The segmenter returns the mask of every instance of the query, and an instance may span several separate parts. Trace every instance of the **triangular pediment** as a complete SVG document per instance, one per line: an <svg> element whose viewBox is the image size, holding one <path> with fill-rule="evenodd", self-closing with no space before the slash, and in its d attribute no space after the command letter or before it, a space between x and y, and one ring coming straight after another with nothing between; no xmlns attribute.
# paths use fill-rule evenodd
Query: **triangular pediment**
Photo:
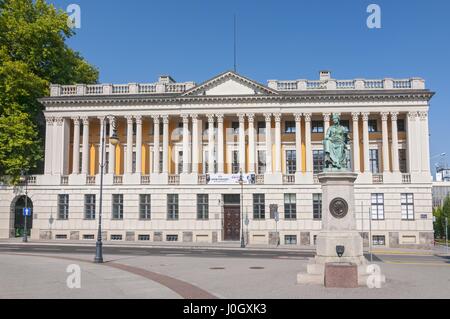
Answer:
<svg viewBox="0 0 450 319"><path fill-rule="evenodd" d="M183 96L220 96L243 95L266 95L279 94L276 91L254 81L244 77L232 71L228 71L209 80L200 85L199 85L184 93Z"/></svg>

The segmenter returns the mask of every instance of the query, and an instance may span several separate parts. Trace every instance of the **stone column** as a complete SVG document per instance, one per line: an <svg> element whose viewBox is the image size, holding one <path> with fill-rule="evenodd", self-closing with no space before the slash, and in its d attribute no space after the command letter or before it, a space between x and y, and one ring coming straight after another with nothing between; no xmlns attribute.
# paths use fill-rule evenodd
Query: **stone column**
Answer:
<svg viewBox="0 0 450 319"><path fill-rule="evenodd" d="M415 153L417 172L421 172L423 166L421 153L422 153L424 145L423 144L423 138L422 134L423 134L420 117L420 112L416 112L415 124L414 141L414 146L415 148L414 155Z"/></svg>
<svg viewBox="0 0 450 319"><path fill-rule="evenodd" d="M218 127L218 152L217 150L218 171L219 175L224 173L224 144L224 116L223 114L219 114L217 115Z"/></svg>
<svg viewBox="0 0 450 319"><path fill-rule="evenodd" d="M388 122L387 124L389 112L383 112L381 113L382 121L382 141L383 147L382 145L383 155L383 172L386 173L390 171L389 160L389 148L388 127Z"/></svg>
<svg viewBox="0 0 450 319"><path fill-rule="evenodd" d="M331 113L325 113L323 114L324 122L324 135L326 136L328 130L330 126L330 121Z"/></svg>
<svg viewBox="0 0 450 319"><path fill-rule="evenodd" d="M209 114L207 115L208 119L208 172L209 174L213 174L215 173L214 164L214 151L215 147L214 130L214 123L215 119L214 118L214 114Z"/></svg>
<svg viewBox="0 0 450 319"><path fill-rule="evenodd" d="M73 146L73 152L72 157L73 155L72 166L72 174L79 174L80 172L79 154L80 152L80 119L77 117L72 118L72 119L74 123L74 127ZM48 151L46 146L46 148L46 154Z"/></svg>
<svg viewBox="0 0 450 319"><path fill-rule="evenodd" d="M161 173L159 167L160 169L159 161L160 163L160 117L156 115L157 116L152 116L154 125L154 130L153 138L154 136L153 151L153 174L157 174Z"/></svg>
<svg viewBox="0 0 450 319"><path fill-rule="evenodd" d="M365 173L369 173L371 172L370 167L369 146L369 140L368 121L370 113L366 112L364 112L363 114L362 112L363 122L363 142L364 162L364 171Z"/></svg>
<svg viewBox="0 0 450 319"><path fill-rule="evenodd" d="M312 174L313 172L313 156L312 152L311 131L311 118L312 114L310 113L306 113L304 114L305 118L305 131L306 161L306 172Z"/></svg>
<svg viewBox="0 0 450 319"><path fill-rule="evenodd" d="M408 161L409 173L415 172L418 170L417 165L417 159L416 161L417 156L415 145L417 143L415 131L415 123L417 112L408 112L407 133L408 156Z"/></svg>
<svg viewBox="0 0 450 319"><path fill-rule="evenodd" d="M430 174L429 151L429 131L428 116L428 112L426 111L420 111L419 113L421 125L421 131L420 129L422 141L421 146L422 169L422 173Z"/></svg>
<svg viewBox="0 0 450 319"><path fill-rule="evenodd" d="M136 124L136 169L135 173L140 174L142 173L142 116L138 115L139 116L135 116Z"/></svg>
<svg viewBox="0 0 450 319"><path fill-rule="evenodd" d="M398 116L399 112L391 112L391 117L392 137L392 146L391 150L392 156L392 169L394 173L396 173L400 172L399 165L399 157L398 136L398 128L397 124Z"/></svg>
<svg viewBox="0 0 450 319"><path fill-rule="evenodd" d="M266 173L271 174L272 172L272 147L271 126L271 122L272 114L270 113L264 113L266 125L265 126L265 134L266 154Z"/></svg>
<svg viewBox="0 0 450 319"><path fill-rule="evenodd" d="M359 138L359 117L360 113L356 112L354 112L353 114L352 112L353 127L352 125L353 133L353 168L355 173L359 173L361 172L360 163L360 159Z"/></svg>
<svg viewBox="0 0 450 319"><path fill-rule="evenodd" d="M53 124L54 118L52 117L46 117L46 129L45 150L45 174L47 175L51 175L52 173L52 169L53 139Z"/></svg>
<svg viewBox="0 0 450 319"><path fill-rule="evenodd" d="M254 174L255 172L255 165L256 167L255 158L256 158L255 153L256 149L255 142L255 130L254 123L255 115L252 113L248 114L247 114L249 125L248 129L249 149L249 158L248 156L249 164L249 173Z"/></svg>
<svg viewBox="0 0 450 319"><path fill-rule="evenodd" d="M98 118L100 126L99 131L99 138L98 157L98 174L101 174L102 158L102 146L103 142L102 140L103 134L105 130L104 126L105 122L105 117L103 116L99 117ZM105 144L106 142L106 135L105 137Z"/></svg>
<svg viewBox="0 0 450 319"><path fill-rule="evenodd" d="M62 162L61 159L63 155L63 131L62 133L63 119L59 117L55 119L54 124L53 132L54 136L53 143L53 166L52 173L55 175L60 175L62 170L61 171L61 166Z"/></svg>
<svg viewBox="0 0 450 319"><path fill-rule="evenodd" d="M163 122L163 173L168 175L169 171L169 117L168 115L164 115L162 116Z"/></svg>
<svg viewBox="0 0 450 319"><path fill-rule="evenodd" d="M183 160L182 173L184 174L188 174L189 172L190 161L189 160L189 115L185 114L182 115L183 123L183 147L182 145L183 153Z"/></svg>
<svg viewBox="0 0 450 319"><path fill-rule="evenodd" d="M199 170L198 171L199 159L199 135L198 128L199 130L198 123L198 116L197 114L193 114L192 116L191 114L192 122L192 173L198 174Z"/></svg>
<svg viewBox="0 0 450 319"><path fill-rule="evenodd" d="M301 174L302 170L302 137L301 124L302 114L300 113L296 113L298 114L294 114L295 118L296 126L296 172Z"/></svg>
<svg viewBox="0 0 450 319"><path fill-rule="evenodd" d="M109 156L108 173L113 175L115 174L116 158L116 146L111 143L109 143ZM111 137L114 133L114 131L116 127L116 118L114 117L109 117L110 129L109 136Z"/></svg>
<svg viewBox="0 0 450 319"><path fill-rule="evenodd" d="M238 114L239 120L239 165L240 169L244 174L246 171L246 164L245 157L246 157L245 150L245 114Z"/></svg>
<svg viewBox="0 0 450 319"><path fill-rule="evenodd" d="M83 135L82 156L82 168L81 173L87 175L89 174L89 145L89 119L88 117L84 117L82 118L83 122Z"/></svg>
<svg viewBox="0 0 450 319"><path fill-rule="evenodd" d="M282 172L281 159L281 115L280 113L276 113L275 115L274 113L275 121L275 171L276 173L280 173Z"/></svg>
<svg viewBox="0 0 450 319"><path fill-rule="evenodd" d="M132 163L133 147L133 118L130 114L130 116L126 116L127 122L127 150L126 155L127 153L126 168L126 173L129 174L133 173Z"/></svg>

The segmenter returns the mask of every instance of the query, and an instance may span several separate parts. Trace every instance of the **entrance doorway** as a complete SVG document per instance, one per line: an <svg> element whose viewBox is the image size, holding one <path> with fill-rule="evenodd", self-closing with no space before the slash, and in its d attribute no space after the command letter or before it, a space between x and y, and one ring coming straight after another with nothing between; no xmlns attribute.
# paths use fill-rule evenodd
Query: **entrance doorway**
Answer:
<svg viewBox="0 0 450 319"><path fill-rule="evenodd" d="M25 218L23 215L23 210L25 207L25 201L27 201L27 207L31 209L31 216L27 216L27 235L30 236L31 230L33 226L33 204L30 198L25 196L20 196L13 201L13 205L14 222L13 237L23 237L24 233Z"/></svg>
<svg viewBox="0 0 450 319"><path fill-rule="evenodd" d="M227 194L223 195L224 201L224 223L223 225L224 241L240 241L241 220L240 195L231 194Z"/></svg>

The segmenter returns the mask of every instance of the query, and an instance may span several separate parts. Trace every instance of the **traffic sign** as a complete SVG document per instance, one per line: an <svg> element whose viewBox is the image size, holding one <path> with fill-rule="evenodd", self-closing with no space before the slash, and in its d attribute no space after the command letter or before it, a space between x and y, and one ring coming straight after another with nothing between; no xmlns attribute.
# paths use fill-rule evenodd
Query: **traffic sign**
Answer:
<svg viewBox="0 0 450 319"><path fill-rule="evenodd" d="M31 216L31 208L24 208L23 211L23 216Z"/></svg>

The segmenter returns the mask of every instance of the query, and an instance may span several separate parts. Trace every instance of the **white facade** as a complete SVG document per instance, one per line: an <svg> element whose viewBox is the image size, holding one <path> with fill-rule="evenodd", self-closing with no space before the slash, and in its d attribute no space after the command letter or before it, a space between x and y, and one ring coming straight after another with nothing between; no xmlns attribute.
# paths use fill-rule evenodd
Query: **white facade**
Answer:
<svg viewBox="0 0 450 319"><path fill-rule="evenodd" d="M103 228L108 239L164 241L168 240L217 242L230 239L230 228L238 237L242 215L232 209L241 206L229 205L224 195L241 193L240 185L207 185L207 174L229 174L239 172L255 174L256 184L244 186L243 213L250 221L243 231L249 243L274 244L278 230L282 244L313 245L315 236L321 230L321 222L314 210L314 200L322 189L315 176L320 170L323 134L330 125L331 114L338 112L350 131L351 168L359 174L356 183L355 204L359 230L366 237L369 229L369 208L376 207L381 216L371 221L373 239L377 244L394 247L426 246L431 244L433 237L428 121L429 101L434 93L426 89L423 79L392 80L333 80L328 72L321 72L320 80L271 81L265 86L232 72L226 72L200 85L191 82L177 83L167 76L152 84L51 86L51 96L42 100L47 120L45 174L31 177L28 188L34 211L32 239L74 239L95 238L98 218L100 135L103 125L118 127L120 146L106 145L108 166L104 177ZM4 186L0 191L0 239L14 235L14 207L19 194ZM123 219L113 219L112 194L123 194ZM96 219L86 220L86 194L96 195ZM178 219L169 219L168 194L178 194ZM198 194L208 194L208 219L199 219ZM150 193L150 219L143 219L139 197ZM68 195L68 216L62 216L57 195ZM269 204L278 204L280 215L278 224L270 217ZM254 194L264 203L264 218L257 218L261 212ZM378 205L372 206L373 198L378 198Z"/></svg>

